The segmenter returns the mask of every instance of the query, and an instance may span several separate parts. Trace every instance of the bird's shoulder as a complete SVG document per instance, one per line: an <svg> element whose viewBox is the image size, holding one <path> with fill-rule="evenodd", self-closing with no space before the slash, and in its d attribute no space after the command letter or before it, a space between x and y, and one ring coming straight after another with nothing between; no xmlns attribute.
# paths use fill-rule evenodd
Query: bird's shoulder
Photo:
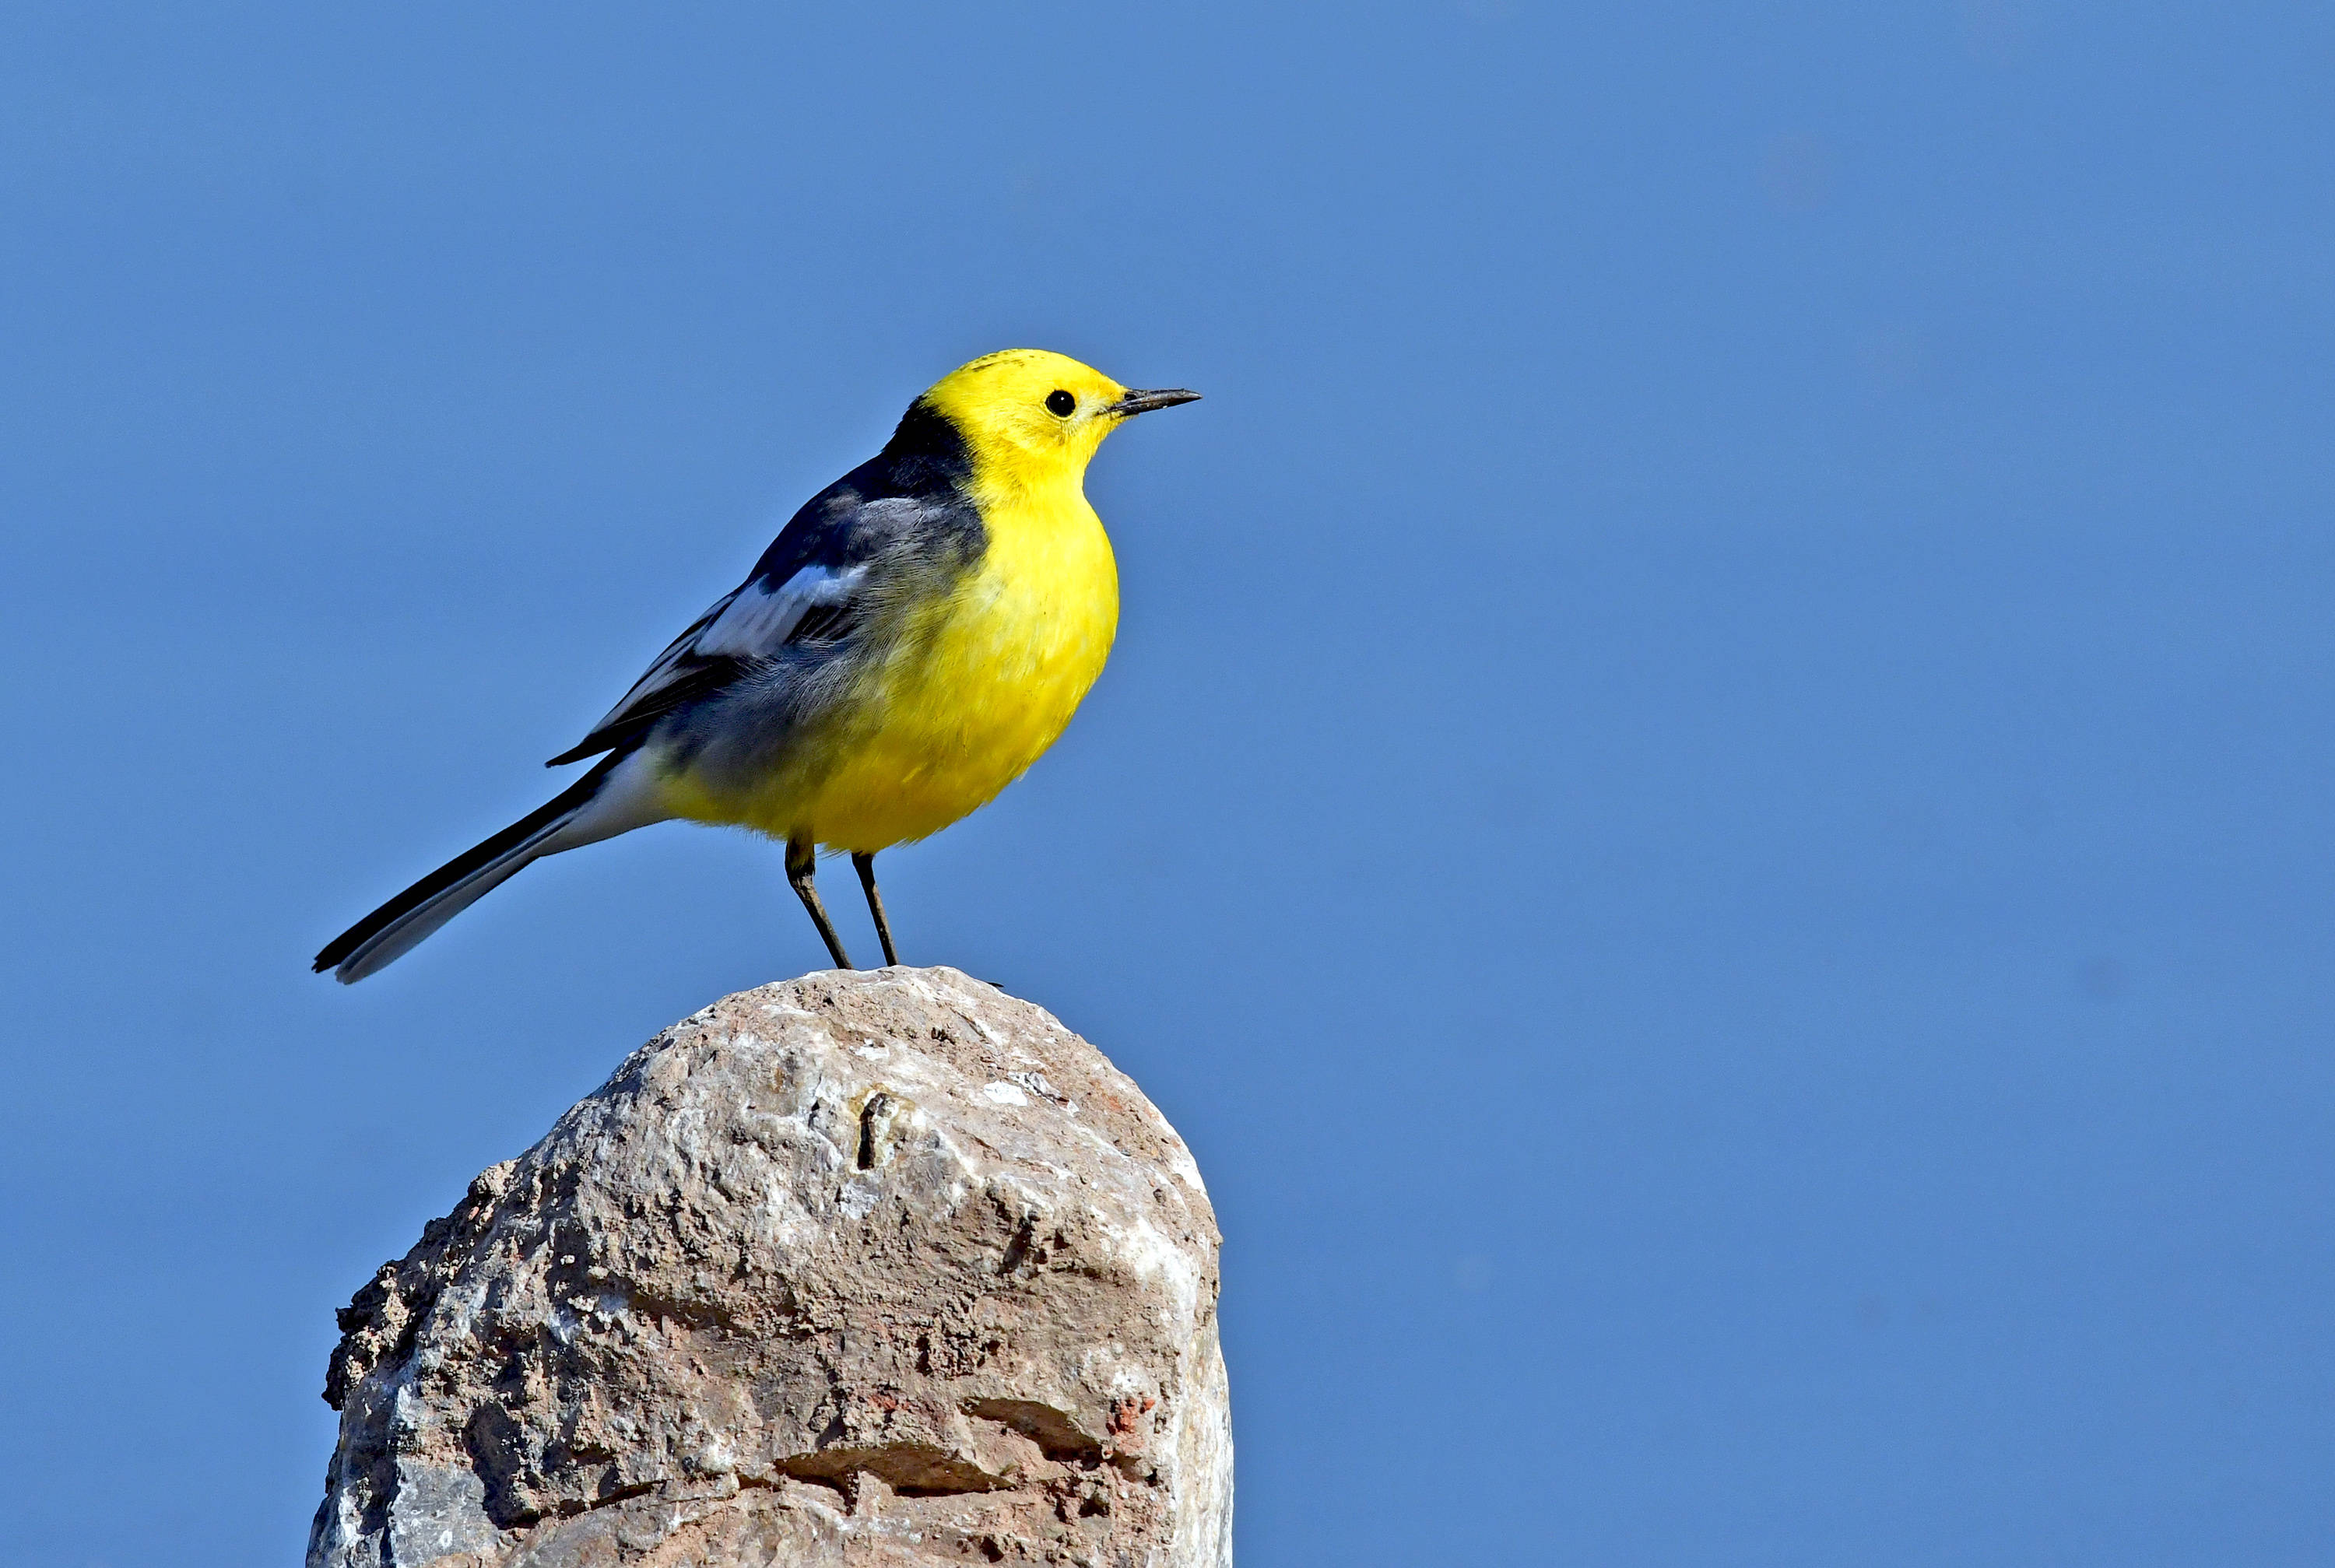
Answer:
<svg viewBox="0 0 2335 1568"><path fill-rule="evenodd" d="M552 760L555 764L575 760L643 736L664 714L719 692L746 673L785 657L826 657L867 629L869 605L941 586L979 560L986 547L986 527L965 486L971 466L962 440L947 420L913 409L886 450L811 498L795 513L740 585L691 623L579 744Z"/></svg>
<svg viewBox="0 0 2335 1568"><path fill-rule="evenodd" d="M806 569L831 571L862 568L879 570L965 565L980 557L987 536L979 508L960 485L891 458L888 451L841 478L802 506L759 558L741 587L777 588Z"/></svg>

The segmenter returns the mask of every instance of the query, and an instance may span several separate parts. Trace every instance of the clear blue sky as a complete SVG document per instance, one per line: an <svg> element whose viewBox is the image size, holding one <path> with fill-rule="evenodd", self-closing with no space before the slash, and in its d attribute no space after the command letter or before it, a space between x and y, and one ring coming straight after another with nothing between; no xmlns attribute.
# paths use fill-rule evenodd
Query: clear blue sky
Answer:
<svg viewBox="0 0 2335 1568"><path fill-rule="evenodd" d="M885 864L906 954L1000 979L1104 1045L1189 1136L1222 1216L1244 1557L1254 1563L2302 1564L2335 1539L2335 1255L2330 379L2335 379L2335 23L2323 7L2056 3L1129 7L121 6L18 5L0 81L0 638L8 664L0 1258L0 1560L47 1568L296 1562L334 1430L318 1396L335 1306L647 1035L712 998L820 962L771 846L673 826L543 864L353 992L306 973L313 950L381 897L550 792L540 759L569 744L809 493L873 451L912 392L979 351L1034 344L1209 399L1119 436L1090 477L1119 547L1127 608L1116 659L1063 744L990 811Z"/></svg>

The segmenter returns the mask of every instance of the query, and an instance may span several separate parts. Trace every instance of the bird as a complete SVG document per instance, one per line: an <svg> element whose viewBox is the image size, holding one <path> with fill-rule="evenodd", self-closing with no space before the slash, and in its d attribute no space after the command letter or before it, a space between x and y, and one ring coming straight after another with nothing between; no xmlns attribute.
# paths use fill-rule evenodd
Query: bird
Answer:
<svg viewBox="0 0 2335 1568"><path fill-rule="evenodd" d="M913 400L882 451L813 497L791 518L744 578L678 635L588 734L546 766L599 760L550 801L407 887L321 949L313 967L349 984L377 973L531 862L667 819L741 827L784 844L784 872L838 968L853 967L815 885L819 851L849 853L888 965L899 961L873 867L878 852L930 836L990 802L1054 743L1103 668L1116 634L1119 589L1111 543L1082 489L1085 470L1103 439L1132 417L1198 399L1189 389L1133 390L1063 353L1017 348L969 361Z"/></svg>

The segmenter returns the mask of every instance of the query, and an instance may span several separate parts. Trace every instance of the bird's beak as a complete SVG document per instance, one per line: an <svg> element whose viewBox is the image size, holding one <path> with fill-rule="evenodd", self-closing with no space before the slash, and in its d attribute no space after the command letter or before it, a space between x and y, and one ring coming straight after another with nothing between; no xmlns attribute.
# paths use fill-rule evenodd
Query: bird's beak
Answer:
<svg viewBox="0 0 2335 1568"><path fill-rule="evenodd" d="M1203 394L1185 389L1161 389L1144 391L1131 391L1116 402L1107 405L1102 411L1124 418L1197 400Z"/></svg>

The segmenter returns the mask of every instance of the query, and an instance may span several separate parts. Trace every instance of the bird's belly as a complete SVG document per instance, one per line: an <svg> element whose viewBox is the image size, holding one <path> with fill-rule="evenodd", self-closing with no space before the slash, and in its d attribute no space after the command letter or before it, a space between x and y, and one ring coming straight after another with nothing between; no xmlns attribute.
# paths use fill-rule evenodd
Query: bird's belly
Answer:
<svg viewBox="0 0 2335 1568"><path fill-rule="evenodd" d="M985 804L1026 770L1060 736L1104 665L1116 631L1117 576L1107 539L1089 511L1082 528L995 528L988 553L958 593L911 620L828 741L818 772L758 804L751 825L780 836L806 835L830 847L867 852L925 837Z"/></svg>

